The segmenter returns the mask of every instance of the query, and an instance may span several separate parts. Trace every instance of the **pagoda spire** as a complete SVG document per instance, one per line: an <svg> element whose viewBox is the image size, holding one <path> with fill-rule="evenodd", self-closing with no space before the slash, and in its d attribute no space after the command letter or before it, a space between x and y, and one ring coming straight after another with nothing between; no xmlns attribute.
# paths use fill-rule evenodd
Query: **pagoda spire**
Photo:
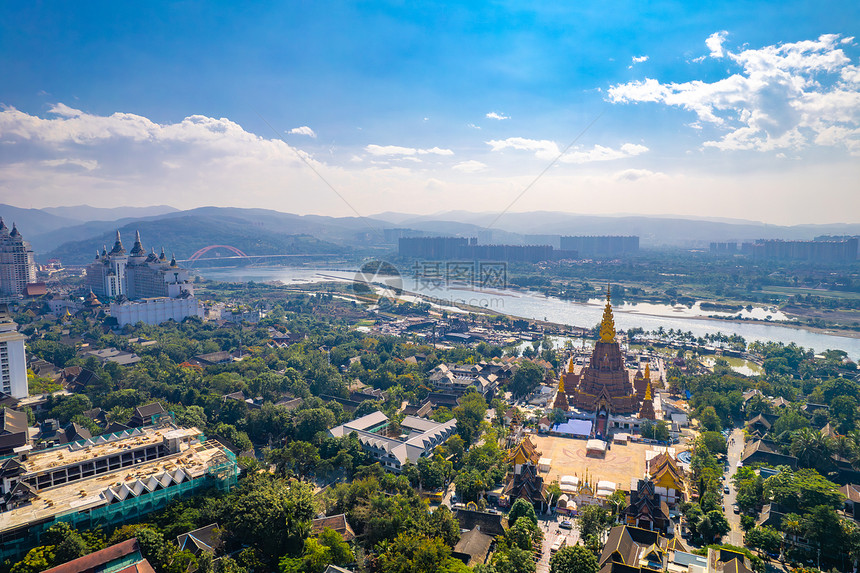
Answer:
<svg viewBox="0 0 860 573"><path fill-rule="evenodd" d="M573 373L574 369L574 363L572 355L569 360L567 371L569 373Z"/></svg>
<svg viewBox="0 0 860 573"><path fill-rule="evenodd" d="M601 342L611 343L615 341L615 330L614 319L612 311L610 285L607 286L606 303L600 328L600 336Z"/></svg>

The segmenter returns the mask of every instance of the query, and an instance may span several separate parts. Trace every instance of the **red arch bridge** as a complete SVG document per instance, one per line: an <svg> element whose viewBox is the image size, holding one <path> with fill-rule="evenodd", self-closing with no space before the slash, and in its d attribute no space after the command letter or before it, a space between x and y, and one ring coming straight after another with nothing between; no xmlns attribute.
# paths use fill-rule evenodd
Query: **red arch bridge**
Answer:
<svg viewBox="0 0 860 573"><path fill-rule="evenodd" d="M200 249L191 255L188 259L178 261L190 264L199 261L245 259L255 261L259 259L279 258L292 257L290 258L311 256L318 257L327 257L336 256L336 254L324 253L302 254L258 254L248 255L238 248L228 245L210 245ZM224 256L213 256L205 257L209 252L218 249L227 250L233 254Z"/></svg>

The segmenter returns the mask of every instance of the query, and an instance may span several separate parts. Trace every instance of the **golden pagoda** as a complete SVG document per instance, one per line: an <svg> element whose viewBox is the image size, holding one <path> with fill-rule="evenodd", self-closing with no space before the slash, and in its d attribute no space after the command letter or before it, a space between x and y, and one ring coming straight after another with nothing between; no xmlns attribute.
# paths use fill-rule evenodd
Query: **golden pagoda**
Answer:
<svg viewBox="0 0 860 573"><path fill-rule="evenodd" d="M569 405L566 392L565 391L564 378L564 374L561 374L559 381L558 389L553 405L553 409L559 409L565 411L569 411Z"/></svg>
<svg viewBox="0 0 860 573"><path fill-rule="evenodd" d="M611 291L607 286L606 303L599 331L600 335L592 353L590 364L578 375L568 373L565 385L569 406L592 412L598 412L601 417L611 414L634 414L638 412L640 399L635 390L630 375L625 367L625 359L619 343L616 339L616 333L611 303ZM598 433L603 434L607 428L599 426Z"/></svg>

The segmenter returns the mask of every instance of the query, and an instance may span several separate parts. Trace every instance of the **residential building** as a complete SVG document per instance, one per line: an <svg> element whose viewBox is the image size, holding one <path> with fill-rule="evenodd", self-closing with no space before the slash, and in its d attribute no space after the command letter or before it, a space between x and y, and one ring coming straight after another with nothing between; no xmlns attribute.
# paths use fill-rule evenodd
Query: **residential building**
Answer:
<svg viewBox="0 0 860 573"><path fill-rule="evenodd" d="M449 365L443 363L434 368L429 375L429 382L437 392L459 395L463 395L468 389L473 388L482 396L492 398L499 384L497 375L489 372L490 368L480 364L464 365Z"/></svg>
<svg viewBox="0 0 860 573"><path fill-rule="evenodd" d="M371 454L385 470L399 473L407 462L414 464L422 457L427 457L431 455L436 446L440 445L456 432L456 419L443 423L438 423L428 419L406 416L400 424L400 432L393 432L388 418L384 413L378 411L331 429L330 434L335 437L342 437L356 432L363 449Z"/></svg>
<svg viewBox="0 0 860 573"><path fill-rule="evenodd" d="M29 243L24 240L14 223L11 232L0 217L0 296L18 296L24 294L28 283L36 283L36 268L33 250Z"/></svg>
<svg viewBox="0 0 860 573"><path fill-rule="evenodd" d="M0 412L0 455L4 455L12 453L16 449L26 446L30 443L28 422L26 413L8 408L3 408Z"/></svg>
<svg viewBox="0 0 860 573"><path fill-rule="evenodd" d="M46 570L44 573L155 573L150 563L142 555L140 546L136 537L122 542Z"/></svg>
<svg viewBox="0 0 860 573"><path fill-rule="evenodd" d="M205 314L203 305L197 298L185 291L176 298L164 297L147 298L140 300L129 300L122 297L110 304L110 315L116 319L119 327L140 322L151 325L155 325L172 320L179 322L188 317L198 317L203 319Z"/></svg>
<svg viewBox="0 0 860 573"><path fill-rule="evenodd" d="M180 534L177 538L177 544L180 551L189 551L197 557L203 553L214 554L223 544L221 537L221 531L217 523L213 523L186 533Z"/></svg>
<svg viewBox="0 0 860 573"><path fill-rule="evenodd" d="M562 236L559 243L561 250L577 251L580 257L612 257L639 253L639 236Z"/></svg>
<svg viewBox="0 0 860 573"><path fill-rule="evenodd" d="M27 367L25 347L26 337L17 331L18 325L12 320L12 316L6 304L0 304L0 392L18 399L26 398L29 394L28 388Z"/></svg>

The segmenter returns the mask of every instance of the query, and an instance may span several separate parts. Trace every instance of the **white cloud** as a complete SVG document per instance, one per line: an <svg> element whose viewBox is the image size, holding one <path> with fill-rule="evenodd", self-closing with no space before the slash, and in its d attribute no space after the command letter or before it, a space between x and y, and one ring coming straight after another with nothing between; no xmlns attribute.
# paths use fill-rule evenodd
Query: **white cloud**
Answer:
<svg viewBox="0 0 860 573"><path fill-rule="evenodd" d="M510 119L510 117L496 112L488 112L485 117L489 119L500 120L505 120Z"/></svg>
<svg viewBox="0 0 860 573"><path fill-rule="evenodd" d="M648 55L644 55L642 56L636 56L632 57L632 62L635 63L642 63L648 61L649 57Z"/></svg>
<svg viewBox="0 0 860 573"><path fill-rule="evenodd" d="M288 133L290 134L303 135L308 136L312 138L316 138L317 134L308 126L301 126L290 129Z"/></svg>
<svg viewBox="0 0 860 573"><path fill-rule="evenodd" d="M721 31L713 34L704 41L710 52L710 56L714 58L722 58L724 54L722 45L728 35L728 31Z"/></svg>
<svg viewBox="0 0 860 573"><path fill-rule="evenodd" d="M468 160L455 164L451 169L458 171L466 173L473 173L481 171L487 168L486 164L476 160Z"/></svg>
<svg viewBox="0 0 860 573"><path fill-rule="evenodd" d="M565 154L559 158L560 150L557 144L550 140L537 140L515 137L502 140L493 140L485 142L495 151L509 149L534 152L536 157L543 160L553 160L557 158L564 163L583 163L612 160L639 155L648 151L647 147L637 144L625 143L618 149L597 145L590 149L585 150L575 149Z"/></svg>
<svg viewBox="0 0 860 573"><path fill-rule="evenodd" d="M484 142L490 145L493 151L500 151L508 149L531 151L535 152L536 157L547 160L554 159L558 156L560 152L556 143L549 140L536 140L518 137L513 137L502 140L492 140Z"/></svg>
<svg viewBox="0 0 860 573"><path fill-rule="evenodd" d="M467 127L478 130L482 129L481 128L481 127L474 124L475 123L470 123L466 125L468 126Z"/></svg>
<svg viewBox="0 0 860 573"><path fill-rule="evenodd" d="M656 172L645 169L628 169L615 173L612 177L613 181L626 182L624 181L630 182L639 181L645 179L665 179L666 175L660 172Z"/></svg>
<svg viewBox="0 0 860 573"><path fill-rule="evenodd" d="M738 68L737 72L712 82L697 80L679 83L664 83L652 78L611 86L606 99L614 103L630 103L651 102L683 108L696 114L698 120L690 125L699 128L705 123L725 131L721 138L704 142L704 146L725 150L748 150L767 151L786 148L798 149L811 144L841 146L854 152L859 138L854 129L860 126L860 66L853 65L840 46L839 35L822 35L817 39L744 50L734 53L723 48L727 33L723 31L711 35L706 41L711 58L727 58ZM829 136L819 140L818 135L831 127L843 127L839 137Z"/></svg>
<svg viewBox="0 0 860 573"><path fill-rule="evenodd" d="M94 160L89 160L70 158L60 158L62 159L44 160L40 164L50 167L60 167L71 166L85 169L85 170L90 171L95 170L98 166L98 161Z"/></svg>
<svg viewBox="0 0 860 573"><path fill-rule="evenodd" d="M562 156L561 161L567 163L584 163L600 161L606 161L619 159L636 156L646 152L649 150L646 146L629 143L625 143L618 149L613 149L608 147L597 145L590 149L582 151L578 150L569 152Z"/></svg>
<svg viewBox="0 0 860 573"><path fill-rule="evenodd" d="M383 146L371 144L365 147L365 151L375 156L404 156L427 155L429 154L443 156L450 156L454 155L453 150L436 147L424 149L396 146L393 145Z"/></svg>

